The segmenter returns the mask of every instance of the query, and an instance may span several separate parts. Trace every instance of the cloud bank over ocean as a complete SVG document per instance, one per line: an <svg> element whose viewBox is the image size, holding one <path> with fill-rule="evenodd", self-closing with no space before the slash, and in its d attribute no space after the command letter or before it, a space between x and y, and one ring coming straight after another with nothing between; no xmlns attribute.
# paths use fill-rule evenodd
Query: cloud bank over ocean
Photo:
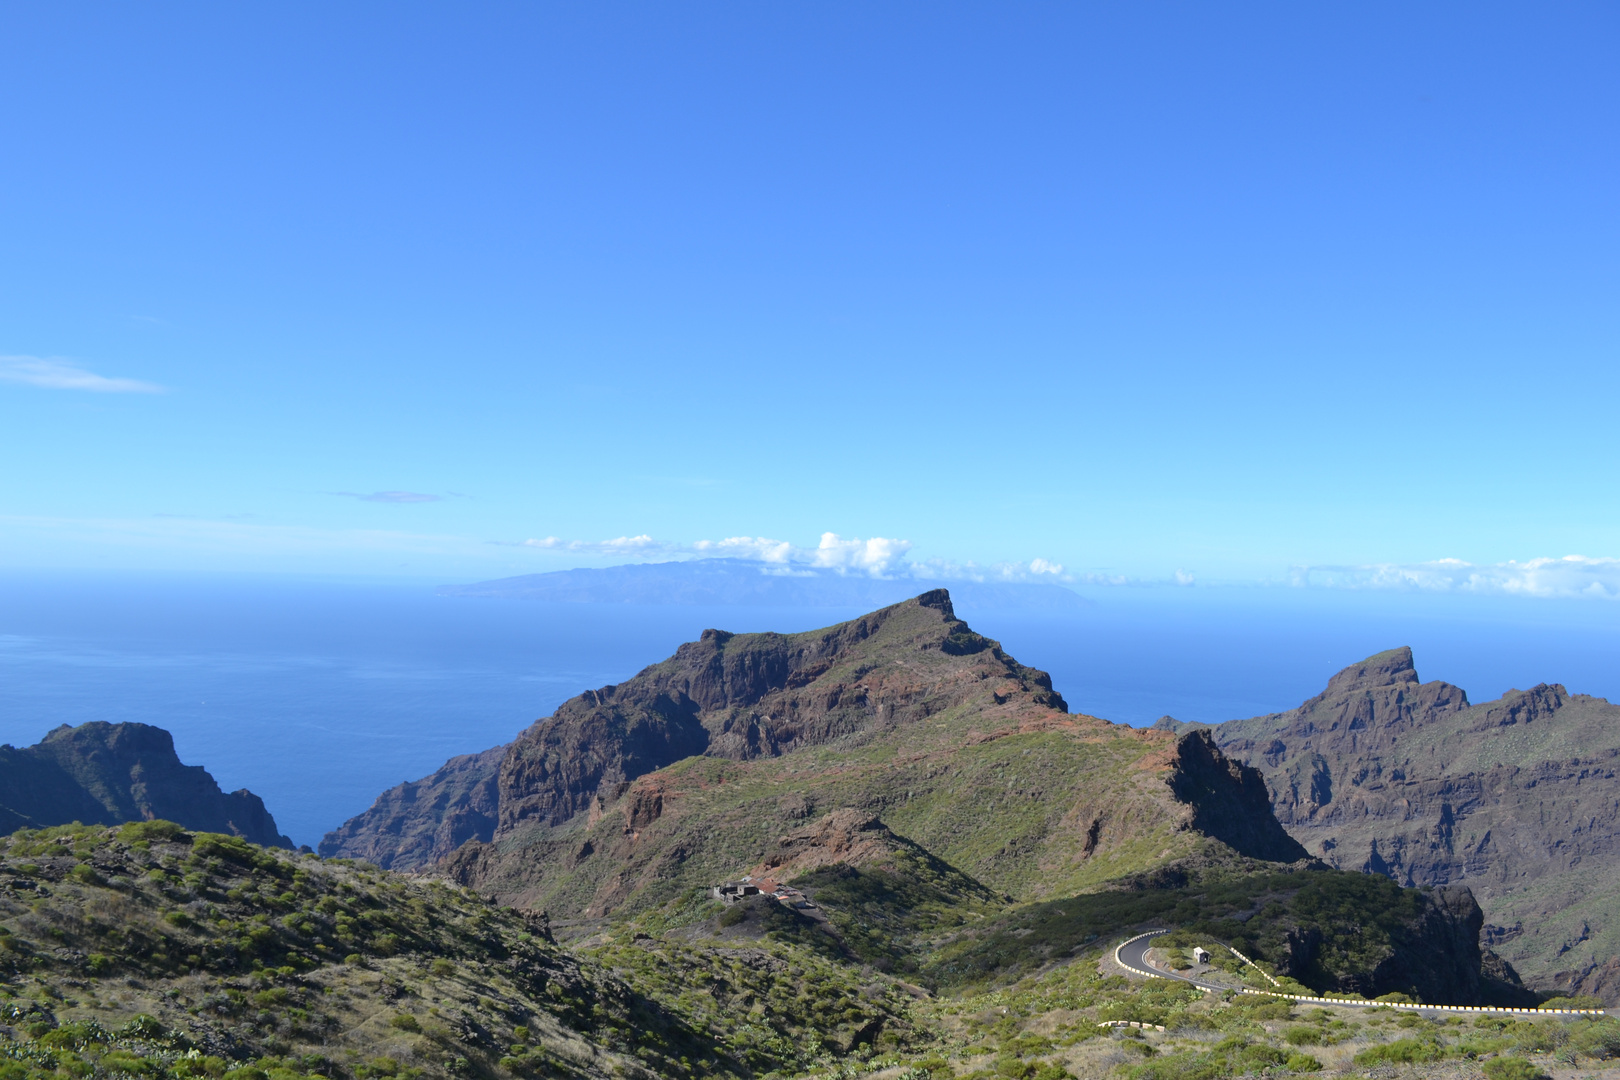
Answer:
<svg viewBox="0 0 1620 1080"><path fill-rule="evenodd" d="M594 556L696 558L735 558L763 562L768 570L788 574L831 570L841 574L865 574L875 578L915 577L936 580L1069 583L1080 580L1065 574L1063 565L1042 558L984 566L971 562L958 563L944 560L908 561L913 545L909 540L880 537L846 539L833 532L824 532L815 548L799 547L787 541L745 536L681 543L659 541L646 534L599 541L565 541L555 537L522 541L524 547Z"/></svg>
<svg viewBox="0 0 1620 1080"><path fill-rule="evenodd" d="M1316 566L1296 568L1291 579L1296 586L1353 589L1393 589L1417 591L1471 593L1541 597L1589 597L1620 600L1620 558L1570 555L1559 558L1542 557L1494 564L1475 564L1452 558L1409 564L1384 563L1355 566Z"/></svg>
<svg viewBox="0 0 1620 1080"><path fill-rule="evenodd" d="M879 537L847 539L828 531L814 548L799 547L787 541L747 536L682 543L660 541L647 534L597 541L567 541L554 537L526 540L519 546L586 556L635 559L736 558L762 562L766 572L865 574L875 578L908 578L986 582L1036 582L1074 586L1126 587L1159 586L1192 587L1200 582L1193 572L1179 568L1165 578L1148 578L1103 572L1072 572L1045 558L987 564L939 559L909 560L914 544L909 540ZM1320 565L1293 568L1286 581L1291 587L1465 593L1534 597L1620 599L1620 558L1570 555L1480 565L1452 558L1410 564ZM1225 581L1218 585L1259 585L1263 582Z"/></svg>

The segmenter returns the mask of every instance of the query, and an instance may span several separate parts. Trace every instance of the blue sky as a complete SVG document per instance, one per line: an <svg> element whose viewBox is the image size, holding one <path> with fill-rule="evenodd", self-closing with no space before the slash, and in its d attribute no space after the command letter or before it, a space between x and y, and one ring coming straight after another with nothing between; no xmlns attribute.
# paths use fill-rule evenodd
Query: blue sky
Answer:
<svg viewBox="0 0 1620 1080"><path fill-rule="evenodd" d="M984 4L10 5L0 9L0 453L0 568L298 571L459 579L715 551L700 542L761 537L791 545L792 558L892 572L898 561L1050 568L1078 580L1289 581L1337 583L1524 583L1526 561L1580 554L1552 591L1619 590L1620 484L1613 416L1620 382L1620 78L1613 63L1620 13L1613 5ZM867 562L824 535L895 541Z"/></svg>

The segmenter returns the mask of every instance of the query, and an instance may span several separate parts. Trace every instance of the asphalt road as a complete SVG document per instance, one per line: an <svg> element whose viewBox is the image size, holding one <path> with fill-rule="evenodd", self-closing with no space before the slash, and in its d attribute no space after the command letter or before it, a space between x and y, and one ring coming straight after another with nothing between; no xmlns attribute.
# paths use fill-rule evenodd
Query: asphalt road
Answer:
<svg viewBox="0 0 1620 1080"><path fill-rule="evenodd" d="M1218 992L1229 991L1232 987L1172 973L1149 965L1145 957L1146 951L1152 947L1154 938L1170 931L1154 930L1132 938L1116 948L1115 958L1123 967L1140 974L1186 982L1206 990ZM1493 1007L1442 1006L1415 1004L1396 1004L1381 1002L1278 995L1305 1002L1355 1008L1393 1007L1426 1013L1498 1013L1522 1015L1577 1015L1575 1010L1512 1009Z"/></svg>

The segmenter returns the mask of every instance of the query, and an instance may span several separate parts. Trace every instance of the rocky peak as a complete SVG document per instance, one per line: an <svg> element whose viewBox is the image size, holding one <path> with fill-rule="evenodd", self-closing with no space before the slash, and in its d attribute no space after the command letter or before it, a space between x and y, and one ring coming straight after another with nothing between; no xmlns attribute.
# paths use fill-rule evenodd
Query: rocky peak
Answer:
<svg viewBox="0 0 1620 1080"><path fill-rule="evenodd" d="M955 616L948 593L943 588L823 630L790 635L772 633L734 634L712 629L623 684L585 692L530 728L506 752L499 769L499 836L529 822L557 826L589 808L600 794L606 802L620 797L635 778L696 754L746 761L840 740L855 741L930 715L942 686L920 683L900 658L928 650L964 658L943 693L976 691L981 684L995 685L998 704L1018 695L1047 710L1067 711L1046 674L1021 666Z"/></svg>
<svg viewBox="0 0 1620 1080"><path fill-rule="evenodd" d="M1323 697L1330 697L1354 691L1419 683L1411 648L1404 646L1377 654L1341 670L1329 680Z"/></svg>

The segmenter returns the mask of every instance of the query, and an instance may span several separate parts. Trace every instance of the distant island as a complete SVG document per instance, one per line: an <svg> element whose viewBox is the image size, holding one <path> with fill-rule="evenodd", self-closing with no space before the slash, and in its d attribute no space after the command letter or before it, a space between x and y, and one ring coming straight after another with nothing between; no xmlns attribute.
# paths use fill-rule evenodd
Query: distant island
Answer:
<svg viewBox="0 0 1620 1080"><path fill-rule="evenodd" d="M846 607L869 609L897 603L927 589L948 584L956 603L972 609L1061 612L1078 610L1091 603L1071 589L1056 584L955 581L947 583L912 577L882 578L843 574L825 569L786 566L751 560L720 558L555 571L438 588L438 595L525 599L551 602L715 606Z"/></svg>

